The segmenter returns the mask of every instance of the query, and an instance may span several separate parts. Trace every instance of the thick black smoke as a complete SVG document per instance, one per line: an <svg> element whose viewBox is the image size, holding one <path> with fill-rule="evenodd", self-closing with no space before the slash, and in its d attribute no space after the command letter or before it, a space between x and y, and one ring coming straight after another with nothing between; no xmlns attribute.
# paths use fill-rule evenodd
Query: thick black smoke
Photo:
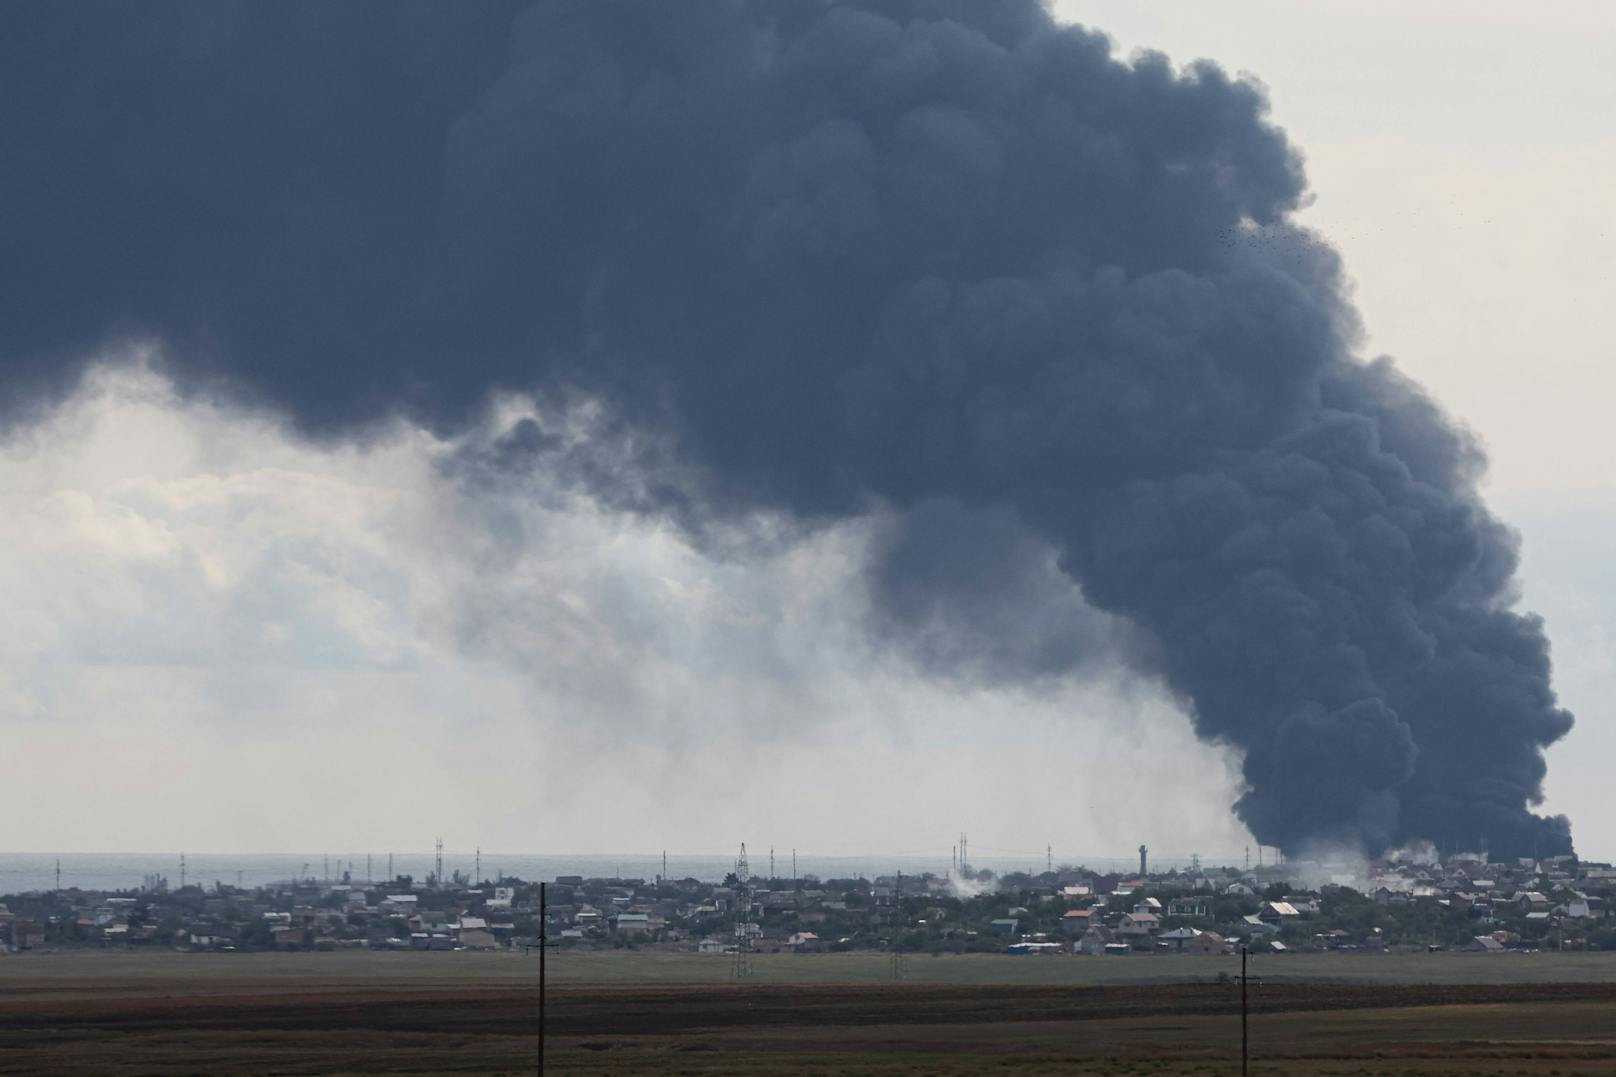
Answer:
<svg viewBox="0 0 1616 1077"><path fill-rule="evenodd" d="M62 390L99 343L134 337L158 341L182 384L228 384L287 410L310 432L341 432L397 410L450 429L474 416L492 390L563 386L608 400L626 427L656 433L704 483L685 513L774 509L825 520L886 504L912 514L873 579L898 628L928 616L927 573L988 570L935 592L976 601L1002 577L1011 595L1037 590L1002 560L1005 549L1053 550L1091 604L1148 634L1161 676L1191 704L1200 734L1246 751L1241 816L1261 841L1293 848L1315 838L1358 841L1373 851L1412 838L1512 855L1569 851L1568 823L1536 816L1547 746L1572 724L1553 696L1542 624L1512 611L1515 540L1477 499L1478 451L1390 365L1353 359L1355 326L1332 253L1288 221L1305 193L1299 157L1266 118L1262 91L1205 63L1179 73L1157 55L1119 63L1102 36L1058 26L1031 0L691 0L100 4L14 1L0 8L0 356L15 402ZM1073 661L1038 631L1030 667ZM962 537L947 521L963 507L988 523Z"/></svg>

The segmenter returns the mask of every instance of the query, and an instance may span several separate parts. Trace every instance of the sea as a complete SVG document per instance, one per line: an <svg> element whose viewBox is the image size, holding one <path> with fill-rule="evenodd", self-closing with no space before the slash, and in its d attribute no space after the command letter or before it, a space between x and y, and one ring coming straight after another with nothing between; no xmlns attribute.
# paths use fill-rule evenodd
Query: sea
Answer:
<svg viewBox="0 0 1616 1077"><path fill-rule="evenodd" d="M436 852L315 853L92 853L50 852L0 853L0 896L75 887L100 891L135 890L159 876L172 888L183 884L261 886L300 878L327 881L383 881L405 874L422 881L435 870ZM564 875L650 880L659 875L716 882L736 868L737 853L535 854L444 850L442 867L447 878L458 872L482 881L513 877L526 881L549 881ZM749 873L754 877L872 878L889 875L949 874L954 868L947 850L940 856L909 854L811 855L764 848L748 850ZM1043 871L1050 862L1057 866L1076 864L1097 872L1126 872L1137 869L1137 857L971 856L971 867L1000 873ZM1152 871L1188 865L1152 859Z"/></svg>

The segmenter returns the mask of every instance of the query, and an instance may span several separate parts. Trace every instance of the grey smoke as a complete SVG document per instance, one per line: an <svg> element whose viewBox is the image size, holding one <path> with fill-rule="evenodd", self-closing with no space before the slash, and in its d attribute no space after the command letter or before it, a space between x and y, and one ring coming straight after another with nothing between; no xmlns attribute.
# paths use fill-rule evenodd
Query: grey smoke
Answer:
<svg viewBox="0 0 1616 1077"><path fill-rule="evenodd" d="M474 3L11 3L0 14L0 119L8 139L0 193L0 360L14 407L62 393L99 343L133 336L157 340L181 385L229 388L287 411L310 435L346 434L399 411L447 430L466 425L497 389L558 391L599 399L679 482L637 481L628 501L689 526L766 509L812 524L890 507L904 520L870 573L880 628L959 676L1051 675L1107 653L1138 656L1190 704L1200 735L1243 748L1248 789L1236 809L1260 841L1293 848L1311 839L1357 842L1370 851L1417 839L1508 855L1570 851L1568 821L1538 816L1546 746L1565 734L1541 623L1513 610L1516 539L1479 500L1480 452L1389 362L1363 363L1334 253L1290 221L1306 192L1300 157L1268 119L1262 90L1203 62L1178 72L1159 55L1118 62L1103 35L1058 25L1032 0ZM534 427L472 466L548 459L557 444ZM609 497L624 471L583 453L568 463Z"/></svg>

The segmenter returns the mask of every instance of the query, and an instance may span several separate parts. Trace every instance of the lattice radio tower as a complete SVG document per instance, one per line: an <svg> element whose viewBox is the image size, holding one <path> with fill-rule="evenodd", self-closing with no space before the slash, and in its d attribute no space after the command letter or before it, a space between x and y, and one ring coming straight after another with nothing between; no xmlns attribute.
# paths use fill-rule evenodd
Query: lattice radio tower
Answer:
<svg viewBox="0 0 1616 1077"><path fill-rule="evenodd" d="M735 866L736 887L734 916L735 947L732 965L732 976L737 979L750 978L753 973L751 946L752 936L750 918L752 899L752 885L745 845L743 841Z"/></svg>

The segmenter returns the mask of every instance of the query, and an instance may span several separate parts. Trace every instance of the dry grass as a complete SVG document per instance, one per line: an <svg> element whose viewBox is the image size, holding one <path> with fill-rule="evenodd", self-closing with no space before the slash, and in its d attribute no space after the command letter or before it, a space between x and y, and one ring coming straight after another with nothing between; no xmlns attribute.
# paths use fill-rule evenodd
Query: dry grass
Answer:
<svg viewBox="0 0 1616 1077"><path fill-rule="evenodd" d="M573 1074L813 1075L1118 1074L1176 1076L1237 1073L1238 993L1210 983L1096 985L1001 981L1107 964L1073 959L939 959L953 983L918 983L916 958L906 983L876 983L873 968L843 958L758 964L775 982L695 982L703 959L663 960L563 957L549 1007L549 1068ZM150 954L0 960L0 1073L130 1074L531 1073L534 1069L536 999L528 982L537 962L510 955L365 954L208 957ZM1578 1075L1616 1072L1616 984L1414 985L1299 982L1270 976L1252 992L1255 1074L1278 1075ZM1420 968L1394 959L1384 969Z"/></svg>

